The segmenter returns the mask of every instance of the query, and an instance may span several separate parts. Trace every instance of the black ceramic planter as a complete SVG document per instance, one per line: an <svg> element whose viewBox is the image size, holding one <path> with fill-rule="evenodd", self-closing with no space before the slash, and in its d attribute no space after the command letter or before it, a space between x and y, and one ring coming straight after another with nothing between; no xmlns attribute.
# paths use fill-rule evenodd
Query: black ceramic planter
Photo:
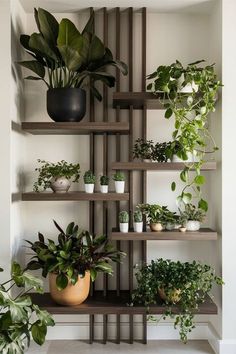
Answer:
<svg viewBox="0 0 236 354"><path fill-rule="evenodd" d="M47 111L49 115L54 121L59 122L77 122L81 121L84 116L86 112L86 94L85 90L78 88L55 88L47 90Z"/></svg>

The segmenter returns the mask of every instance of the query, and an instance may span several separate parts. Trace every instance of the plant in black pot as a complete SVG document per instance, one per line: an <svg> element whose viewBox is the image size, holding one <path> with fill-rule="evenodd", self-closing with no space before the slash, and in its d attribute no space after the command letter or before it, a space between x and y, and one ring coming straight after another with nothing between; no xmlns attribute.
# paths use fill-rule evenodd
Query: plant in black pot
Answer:
<svg viewBox="0 0 236 354"><path fill-rule="evenodd" d="M55 163L47 162L48 161L38 159L38 161L41 165L41 167L34 169L39 173L38 179L34 184L34 191L38 192L48 189L46 188L51 188L54 192L59 193L63 193L68 191L71 185L71 178L73 182L78 182L80 175L80 165L78 164L67 163L67 162L63 160L59 162Z"/></svg>
<svg viewBox="0 0 236 354"><path fill-rule="evenodd" d="M39 293L43 293L42 280L35 277L24 270L21 267L18 263L14 262L13 261L11 269L11 277L8 281L0 282L0 350L1 354L22 354L26 352L32 339L35 342L40 345L44 344L48 326L54 326L54 321L48 312L39 308L38 305L34 304L28 292L33 290ZM13 295L12 288L18 289L17 295ZM0 268L0 272L4 271Z"/></svg>
<svg viewBox="0 0 236 354"><path fill-rule="evenodd" d="M78 226L73 222L68 225L65 231L54 221L59 234L56 242L50 239L45 240L41 233L38 234L38 240L33 243L28 241L30 248L35 254L27 266L30 269L42 269L42 276L46 278L49 274L49 283L51 295L55 302L65 305L79 305L86 299L89 293L90 284L90 280L94 281L99 272L113 274L111 262L121 262L125 254L115 249L113 245L109 243L106 235L98 236L93 237L88 231L81 231Z"/></svg>
<svg viewBox="0 0 236 354"><path fill-rule="evenodd" d="M34 10L35 19L39 33L34 33L29 36L24 34L20 36L20 41L27 53L31 55L33 59L19 62L20 65L32 71L35 75L26 77L26 79L33 80L42 80L46 85L48 89L47 94L47 110L50 117L57 122L70 122L80 121L84 116L86 112L86 93L84 89L86 86L90 86L91 93L99 100L103 99L95 84L96 81L100 81L109 87L113 87L115 83L115 77L106 71L108 66L114 66L122 71L126 76L127 72L127 67L122 61L114 60L110 49L104 46L103 42L93 33L94 23L94 14L93 12L81 33L69 19L63 18L59 24L54 16L44 9L40 8Z"/></svg>

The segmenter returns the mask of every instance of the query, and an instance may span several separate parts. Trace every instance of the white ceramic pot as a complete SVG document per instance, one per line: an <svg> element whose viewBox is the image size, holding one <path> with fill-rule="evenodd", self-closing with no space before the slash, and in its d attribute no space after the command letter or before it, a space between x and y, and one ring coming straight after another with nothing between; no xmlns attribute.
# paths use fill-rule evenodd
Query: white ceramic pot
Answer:
<svg viewBox="0 0 236 354"><path fill-rule="evenodd" d="M85 192L87 193L91 193L89 194L94 193L94 184L85 184Z"/></svg>
<svg viewBox="0 0 236 354"><path fill-rule="evenodd" d="M181 232L186 232L186 227L180 227L179 230Z"/></svg>
<svg viewBox="0 0 236 354"><path fill-rule="evenodd" d="M101 193L108 193L108 185L100 185L100 189Z"/></svg>
<svg viewBox="0 0 236 354"><path fill-rule="evenodd" d="M152 159L143 159L143 162L147 163L151 163L152 161Z"/></svg>
<svg viewBox="0 0 236 354"><path fill-rule="evenodd" d="M166 230L171 231L175 229L175 224L173 223L168 222L166 225Z"/></svg>
<svg viewBox="0 0 236 354"><path fill-rule="evenodd" d="M124 233L128 233L129 227L129 223L119 223L120 231L120 232Z"/></svg>
<svg viewBox="0 0 236 354"><path fill-rule="evenodd" d="M195 220L188 220L186 224L186 230L189 231L198 231L200 228L200 222Z"/></svg>
<svg viewBox="0 0 236 354"><path fill-rule="evenodd" d="M200 159L196 157L193 153L189 152L187 154L188 158L187 160L183 160L176 155L175 154L172 156L172 160L171 161L176 163L179 162L198 162L199 160Z"/></svg>
<svg viewBox="0 0 236 354"><path fill-rule="evenodd" d="M71 181L64 177L53 177L50 182L50 186L53 191L53 192L58 193L64 193L68 191L71 185Z"/></svg>
<svg viewBox="0 0 236 354"><path fill-rule="evenodd" d="M143 222L134 222L134 232L141 233L143 232Z"/></svg>
<svg viewBox="0 0 236 354"><path fill-rule="evenodd" d="M116 193L124 193L125 187L125 181L115 181L115 189Z"/></svg>

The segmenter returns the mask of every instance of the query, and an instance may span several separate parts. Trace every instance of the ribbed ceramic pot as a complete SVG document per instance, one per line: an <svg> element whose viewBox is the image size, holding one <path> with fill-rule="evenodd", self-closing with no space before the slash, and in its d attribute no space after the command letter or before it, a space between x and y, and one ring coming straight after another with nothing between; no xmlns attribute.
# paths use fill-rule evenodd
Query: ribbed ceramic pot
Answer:
<svg viewBox="0 0 236 354"><path fill-rule="evenodd" d="M129 227L129 223L119 223L120 232L124 233L128 233Z"/></svg>
<svg viewBox="0 0 236 354"><path fill-rule="evenodd" d="M134 232L141 233L143 232L143 222L134 222L133 226L134 224Z"/></svg>
<svg viewBox="0 0 236 354"><path fill-rule="evenodd" d="M50 182L50 186L53 191L53 192L58 193L64 193L69 191L71 185L71 181L69 180L65 177L53 177Z"/></svg>
<svg viewBox="0 0 236 354"><path fill-rule="evenodd" d="M115 181L115 189L116 193L124 193L125 187L125 181Z"/></svg>
<svg viewBox="0 0 236 354"><path fill-rule="evenodd" d="M62 290L58 290L56 284L56 280L57 274L51 273L49 273L49 284L50 294L53 300L57 303L61 305L72 306L79 305L84 302L87 298L89 294L90 286L90 272L88 271L87 270L84 277L78 277L78 280L75 285L73 285L69 282L66 288Z"/></svg>
<svg viewBox="0 0 236 354"><path fill-rule="evenodd" d="M186 227L187 231L198 231L200 229L200 225L201 225L199 221L192 220L188 220L186 224Z"/></svg>

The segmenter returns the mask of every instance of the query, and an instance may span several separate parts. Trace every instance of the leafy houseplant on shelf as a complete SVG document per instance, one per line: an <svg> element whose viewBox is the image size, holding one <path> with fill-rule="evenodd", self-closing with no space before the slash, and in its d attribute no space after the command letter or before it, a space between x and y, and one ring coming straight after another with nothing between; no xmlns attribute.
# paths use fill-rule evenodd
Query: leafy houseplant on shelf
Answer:
<svg viewBox="0 0 236 354"><path fill-rule="evenodd" d="M146 264L137 270L136 276L137 282L137 288L133 291L132 300L134 304L144 304L148 310L150 305L163 302L165 309L162 319L166 319L167 317L174 318L174 328L178 328L181 340L186 343L188 334L194 329L194 313L198 311L200 305L206 301L207 294L211 296L211 290L214 284L223 285L222 279L215 275L215 270L209 265L195 261L191 262L184 262L158 259L152 260L150 264ZM179 310L177 316L174 311L174 307L177 302Z"/></svg>
<svg viewBox="0 0 236 354"><path fill-rule="evenodd" d="M143 215L141 211L142 210L136 210L134 213L134 232L140 233L143 232Z"/></svg>
<svg viewBox="0 0 236 354"><path fill-rule="evenodd" d="M68 225L65 232L54 220L54 224L59 232L57 243L50 239L46 241L41 233L38 234L38 240L34 243L27 241L30 245L30 248L35 254L27 266L30 269L42 269L42 276L46 278L49 273L49 283L51 296L55 302L65 305L79 305L86 299L89 293L90 284L90 280L95 281L98 272L112 274L113 270L110 262L120 262L125 254L115 249L108 241L106 235L93 237L88 231L80 231L78 226L73 222Z"/></svg>
<svg viewBox="0 0 236 354"><path fill-rule="evenodd" d="M165 226L166 230L171 231L175 229L179 228L180 224L179 223L179 216L176 212L172 212L168 210L167 209L163 216L163 223Z"/></svg>
<svg viewBox="0 0 236 354"><path fill-rule="evenodd" d="M124 173L123 173L119 171L118 171L113 175L113 179L115 182L115 189L116 193L124 193L125 189L125 178Z"/></svg>
<svg viewBox="0 0 236 354"><path fill-rule="evenodd" d="M37 305L33 304L31 298L27 293L31 290L34 290L39 293L43 293L42 281L23 270L19 264L13 261L11 269L11 279L0 284L0 301L1 305L0 314L0 352L3 354L22 354L26 352L29 346L31 339L35 342L40 345L44 344L48 326L54 326L54 321L48 312L40 309ZM12 287L25 288L19 292L17 296L12 296ZM0 273L4 270L0 268Z"/></svg>
<svg viewBox="0 0 236 354"><path fill-rule="evenodd" d="M218 79L214 69L214 65L198 66L205 60L201 60L188 64L185 68L178 60L170 65L161 65L151 74L147 78L153 81L146 87L159 97L165 109L165 118L168 119L174 116L175 126L172 136L175 142L173 147L178 145L182 148L176 156L187 162L189 154L193 154L195 164L190 165L186 163L186 165L180 175L181 179L186 185L178 197L178 202L183 201L191 202L193 196L199 200L199 207L207 212L207 202L201 196L201 187L204 183L204 179L200 172L202 166L206 155L211 155L218 149L214 140L209 130L209 115L215 111L215 107L218 90L222 84ZM191 168L196 172L192 178L189 173ZM172 182L172 190L175 190L176 182Z"/></svg>
<svg viewBox="0 0 236 354"><path fill-rule="evenodd" d="M109 177L104 175L105 176L101 176L100 179L100 189L101 193L108 193Z"/></svg>
<svg viewBox="0 0 236 354"><path fill-rule="evenodd" d="M133 157L139 159L143 160L145 162L151 162L153 157L153 152L154 144L152 140L145 140L141 138L140 138L138 139L137 139L134 145L133 152Z"/></svg>
<svg viewBox="0 0 236 354"><path fill-rule="evenodd" d="M201 221L202 223L206 215L204 211L203 210L196 207L195 205L191 204L186 204L185 207L184 211L181 211L181 217L186 219L186 224L185 224L187 232L188 231L197 231L200 229Z"/></svg>
<svg viewBox="0 0 236 354"><path fill-rule="evenodd" d="M88 193L94 193L94 187L96 180L96 178L92 171L88 170L89 171L86 171L83 177L85 186L85 192Z"/></svg>
<svg viewBox="0 0 236 354"><path fill-rule="evenodd" d="M146 215L147 219L147 221L149 224L152 231L162 231L165 226L165 216L167 212L169 212L167 207L166 206L162 206L155 204L139 204L137 207L142 213Z"/></svg>
<svg viewBox="0 0 236 354"><path fill-rule="evenodd" d="M121 211L119 214L119 222L120 232L124 233L128 233L129 227L129 215L127 211Z"/></svg>
<svg viewBox="0 0 236 354"><path fill-rule="evenodd" d="M54 192L59 193L63 193L68 191L71 185L71 179L73 178L72 182L78 182L80 175L80 165L78 164L67 163L67 162L63 160L59 162L55 163L47 162L48 161L38 159L38 162L43 165L41 167L34 169L39 173L38 180L34 184L34 191L38 192L48 189L46 188L51 188Z"/></svg>
<svg viewBox="0 0 236 354"><path fill-rule="evenodd" d="M42 80L46 85L48 89L47 94L47 110L50 117L56 121L80 121L86 113L86 93L84 89L88 85L90 88L91 92L98 100L102 99L101 94L95 86L96 81L100 81L109 87L115 86L115 77L106 71L108 66L113 66L122 71L123 74L127 75L127 67L122 61L114 60L111 52L93 32L94 26L94 14L93 12L81 33L69 19L65 18L59 23L53 15L44 9L40 8L34 10L35 21L38 28L39 33L34 33L30 35L21 34L20 41L22 46L33 58L29 60L19 62L20 65L32 71L35 75L26 77L26 79L33 80Z"/></svg>

